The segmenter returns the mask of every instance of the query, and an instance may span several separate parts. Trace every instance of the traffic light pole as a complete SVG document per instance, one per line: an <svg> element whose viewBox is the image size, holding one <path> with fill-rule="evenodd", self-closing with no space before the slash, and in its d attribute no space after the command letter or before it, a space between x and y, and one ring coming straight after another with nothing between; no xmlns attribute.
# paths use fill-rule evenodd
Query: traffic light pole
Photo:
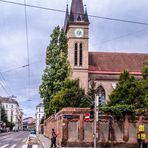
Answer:
<svg viewBox="0 0 148 148"><path fill-rule="evenodd" d="M98 124L96 124L98 121L98 112L99 102L98 98L99 99L97 95L95 95L95 99L94 103L95 101L94 110L94 148L96 148L97 144L97 134L96 125Z"/></svg>

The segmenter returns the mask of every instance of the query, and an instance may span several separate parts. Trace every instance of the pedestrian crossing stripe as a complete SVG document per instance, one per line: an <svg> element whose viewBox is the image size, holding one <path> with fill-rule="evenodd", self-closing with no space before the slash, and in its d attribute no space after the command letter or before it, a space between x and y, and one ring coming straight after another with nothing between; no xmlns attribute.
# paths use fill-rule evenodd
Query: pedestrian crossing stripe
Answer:
<svg viewBox="0 0 148 148"><path fill-rule="evenodd" d="M6 144L0 147L1 148L5 148L10 144Z"/></svg>
<svg viewBox="0 0 148 148"><path fill-rule="evenodd" d="M18 145L14 144L11 146L8 145L10 144L6 144L2 146L0 146L0 148L14 148ZM24 146L23 144L21 148L27 148L28 146L26 143ZM32 145L32 148L38 148L38 145Z"/></svg>
<svg viewBox="0 0 148 148"><path fill-rule="evenodd" d="M27 148L29 146L27 145L23 145L22 148Z"/></svg>
<svg viewBox="0 0 148 148"><path fill-rule="evenodd" d="M38 145L33 145L32 148L38 148Z"/></svg>
<svg viewBox="0 0 148 148"><path fill-rule="evenodd" d="M9 148L15 148L16 144L14 144L14 145Z"/></svg>
<svg viewBox="0 0 148 148"><path fill-rule="evenodd" d="M22 142L25 143L27 139L26 137L25 140L24 138Z"/></svg>

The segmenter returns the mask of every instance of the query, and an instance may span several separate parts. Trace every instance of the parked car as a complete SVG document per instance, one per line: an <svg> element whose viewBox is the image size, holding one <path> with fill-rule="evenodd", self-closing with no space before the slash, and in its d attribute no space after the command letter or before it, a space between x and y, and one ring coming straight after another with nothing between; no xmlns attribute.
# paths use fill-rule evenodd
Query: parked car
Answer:
<svg viewBox="0 0 148 148"><path fill-rule="evenodd" d="M35 129L31 129L30 134L36 134L36 130Z"/></svg>

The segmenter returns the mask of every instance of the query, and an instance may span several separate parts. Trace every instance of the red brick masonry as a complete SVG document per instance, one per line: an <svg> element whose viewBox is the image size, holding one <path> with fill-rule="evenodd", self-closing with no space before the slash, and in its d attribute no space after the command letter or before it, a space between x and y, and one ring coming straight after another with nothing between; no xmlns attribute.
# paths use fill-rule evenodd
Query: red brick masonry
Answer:
<svg viewBox="0 0 148 148"><path fill-rule="evenodd" d="M89 108L63 108L62 110L53 116L50 117L45 121L44 126L44 135L50 138L51 136L51 128L55 128L56 133L58 134L57 141L59 145L67 147L77 146L82 147L93 146L93 121L85 121L85 115L88 111L89 113ZM138 146L137 141L137 135L139 124L144 124L147 137L146 141L148 142L148 112L142 115L138 115L134 118L129 115L125 117L124 121L117 121L114 116L111 115L113 118L112 122L112 126L110 129L109 122L110 116L109 114L103 114L99 115L99 121L97 124L97 132L98 134L97 143L99 147L111 147L109 146L118 147L122 147L126 145L128 148L132 147L136 147Z"/></svg>

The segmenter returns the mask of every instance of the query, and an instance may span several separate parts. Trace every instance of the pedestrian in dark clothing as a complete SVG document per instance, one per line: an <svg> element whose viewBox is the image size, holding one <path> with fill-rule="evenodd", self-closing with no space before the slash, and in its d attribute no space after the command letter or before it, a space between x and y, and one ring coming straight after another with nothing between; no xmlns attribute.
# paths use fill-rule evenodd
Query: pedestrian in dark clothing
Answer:
<svg viewBox="0 0 148 148"><path fill-rule="evenodd" d="M56 140L57 134L56 134L54 129L52 129L52 133L51 142L51 148L54 146L56 148Z"/></svg>

